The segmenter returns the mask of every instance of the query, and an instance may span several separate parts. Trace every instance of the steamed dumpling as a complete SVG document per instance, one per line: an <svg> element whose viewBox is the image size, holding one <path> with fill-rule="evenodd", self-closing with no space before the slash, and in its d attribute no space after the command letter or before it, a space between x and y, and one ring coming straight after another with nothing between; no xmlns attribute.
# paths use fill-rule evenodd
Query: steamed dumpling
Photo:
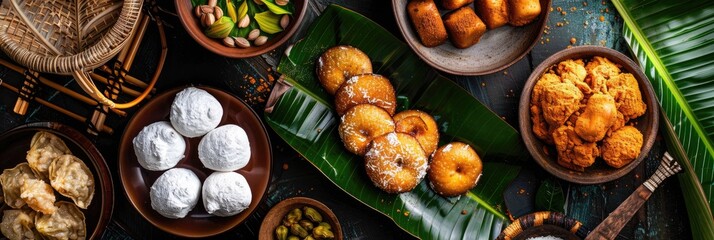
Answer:
<svg viewBox="0 0 714 240"><path fill-rule="evenodd" d="M55 135L51 133L43 131L38 131L33 137L31 141L30 149L27 154L26 159L28 162L30 167L39 173L42 178L47 178L49 166L54 159L62 155L71 154L71 152L63 141Z"/></svg>
<svg viewBox="0 0 714 240"><path fill-rule="evenodd" d="M29 207L36 211L41 212L47 214L53 214L57 210L54 204L56 200L55 196L54 191L51 186L40 179L27 179L23 184L21 188L21 196L22 200L26 202Z"/></svg>
<svg viewBox="0 0 714 240"><path fill-rule="evenodd" d="M49 177L51 186L61 194L73 200L76 205L82 209L86 209L92 201L95 190L94 178L90 170L83 161L76 157L71 155L63 155L51 163L49 170Z"/></svg>
<svg viewBox="0 0 714 240"><path fill-rule="evenodd" d="M223 116L223 109L219 101L209 93L204 90L193 87L189 87L178 93L175 98L171 106L170 121L175 129L184 136L191 138L202 136L218 126Z"/></svg>
<svg viewBox="0 0 714 240"><path fill-rule="evenodd" d="M42 237L35 229L35 220L36 212L29 209L22 209L20 210L7 210L3 211L2 221L0 224L0 230L4 236L11 240L32 239L42 239Z"/></svg>
<svg viewBox="0 0 714 240"><path fill-rule="evenodd" d="M30 167L27 163L21 163L11 169L5 169L0 176L0 184L2 184L3 197L6 204L13 208L19 208L25 205L25 201L21 197L21 188L26 180L31 179L38 179L37 175Z"/></svg>
<svg viewBox="0 0 714 240"><path fill-rule="evenodd" d="M86 239L86 226L84 214L72 203L60 201L54 205L59 209L53 214L38 214L35 220L35 224L37 231L49 239L60 239L65 240Z"/></svg>

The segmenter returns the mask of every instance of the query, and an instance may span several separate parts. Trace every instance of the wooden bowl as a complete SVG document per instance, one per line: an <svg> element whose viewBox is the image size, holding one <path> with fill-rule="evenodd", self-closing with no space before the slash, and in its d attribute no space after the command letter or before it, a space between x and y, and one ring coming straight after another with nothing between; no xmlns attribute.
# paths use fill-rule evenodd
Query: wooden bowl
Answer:
<svg viewBox="0 0 714 240"><path fill-rule="evenodd" d="M449 41L437 47L429 48L422 44L418 35L413 26L406 7L409 0L392 0L393 11L398 25L402 34L409 45L424 61L438 70L457 75L484 75L500 71L512 65L524 57L537 43L547 23L551 0L540 0L542 10L540 16L533 22L525 26L517 27L507 25L486 32L477 44L465 49L459 49L453 46ZM441 9L442 16L448 12ZM439 0L436 5L441 8ZM466 6L473 7L473 3Z"/></svg>
<svg viewBox="0 0 714 240"><path fill-rule="evenodd" d="M12 168L18 164L26 161L27 152L30 148L30 142L35 133L39 131L45 131L54 134L64 141L67 146L74 155L83 161L93 174L95 183L95 191L93 199L87 209L80 209L85 216L85 220L88 239L100 239L103 235L105 229L111 218L114 198L112 178L107 165L103 157L93 144L83 134L68 126L59 123L51 122L36 122L16 127L0 135L0 165L0 170ZM72 202L72 200L56 193L57 201L65 201ZM10 210L8 206L3 204L3 206L0 210ZM0 218L2 215L2 211L0 211Z"/></svg>
<svg viewBox="0 0 714 240"><path fill-rule="evenodd" d="M584 239L587 235L588 232L579 221L566 217L563 213L543 211L545 212L537 212L522 216L509 225L496 239L501 240L508 239L519 240L532 239L530 238L553 236L561 239L572 240Z"/></svg>
<svg viewBox="0 0 714 240"><path fill-rule="evenodd" d="M128 199L141 215L154 226L172 234L185 237L206 237L222 233L240 224L251 215L263 199L269 183L272 163L272 150L267 131L256 113L241 100L227 92L213 88L199 86L198 88L205 90L217 99L222 105L224 112L223 117L219 125L234 124L242 127L246 132L250 142L251 156L248 165L235 171L245 177L251 189L252 199L248 208L237 215L226 217L219 217L207 213L203 205L202 199L185 218L177 219L172 219L162 216L151 207L150 195L150 188L156 180L164 171L150 171L141 167L137 161L132 142L134 138L145 126L158 121L169 121L170 108L176 94L185 88L183 87L175 88L156 96L138 111L127 125L120 141L118 162L121 181ZM176 167L191 169L202 182L214 171L204 167L198 158L198 147L201 137L191 138L184 137L187 145L184 159L180 161Z"/></svg>
<svg viewBox="0 0 714 240"><path fill-rule="evenodd" d="M649 152L654 142L657 133L659 117L659 107L651 84L638 65L629 58L621 53L605 47L589 46L581 46L560 51L543 61L532 73L525 84L521 97L519 107L519 124L523 140L528 150L538 164L555 176L564 180L581 184L595 184L608 182L623 176L636 167ZM622 71L633 74L638 82L644 103L648 106L646 112L638 118L631 121L637 122L635 126L643 135L643 144L639 156L632 162L618 169L606 165L602 159L598 158L592 166L586 168L584 172L574 171L561 166L557 162L557 153L554 147L546 144L534 135L530 116L530 109L531 91L544 72L560 62L569 59L589 59L595 56L605 57L617 64L621 65Z"/></svg>
<svg viewBox="0 0 714 240"><path fill-rule="evenodd" d="M335 235L336 240L343 240L343 233L338 219L332 211L328 207L316 200L304 197L295 197L284 200L272 207L265 217L261 225L259 232L259 239L268 240L275 239L275 230L282 222L285 215L293 209L308 206L313 208L319 211L323 218L323 221L328 223L332 226L332 230Z"/></svg>
<svg viewBox="0 0 714 240"><path fill-rule="evenodd" d="M290 23L285 30L276 34L266 43L260 46L252 46L247 48L228 47L222 44L222 39L215 39L207 37L203 32L205 28L200 24L199 19L193 13L194 11L191 0L175 0L176 10L182 24L191 37L202 46L212 52L226 57L237 58L247 58L260 55L270 51L280 46L290 39L290 38L298 29L303 20L306 13L308 0L291 0L295 6L295 11L292 15ZM252 17L250 21L255 21Z"/></svg>

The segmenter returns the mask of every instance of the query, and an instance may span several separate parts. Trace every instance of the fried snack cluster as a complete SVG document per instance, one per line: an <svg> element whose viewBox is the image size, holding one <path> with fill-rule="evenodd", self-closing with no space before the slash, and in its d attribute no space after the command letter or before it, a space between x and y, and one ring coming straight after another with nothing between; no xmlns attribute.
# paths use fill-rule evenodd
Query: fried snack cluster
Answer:
<svg viewBox="0 0 714 240"><path fill-rule="evenodd" d="M578 171L584 171L600 157L611 167L620 168L631 162L639 155L643 142L642 133L636 128L634 120L645 113L647 107L642 98L638 83L632 74L622 72L620 66L603 57L596 56L586 61L582 59L570 59L561 62L542 75L532 90L530 108L533 134L548 144L555 145L558 156L558 162L561 166Z"/></svg>
<svg viewBox="0 0 714 240"><path fill-rule="evenodd" d="M27 156L27 162L20 163L13 168L4 170L0 176L5 204L14 209L3 211L2 223L0 221L0 230L4 236L12 240L19 239L86 239L86 233L85 217L80 208L86 209L92 200L94 193L94 177L83 161L73 155L62 140L57 136L48 132L40 131L33 136ZM74 202L57 201L55 190Z"/></svg>
<svg viewBox="0 0 714 240"><path fill-rule="evenodd" d="M438 150L439 136L438 125L430 114L417 110L406 110L397 113L396 93L389 79L381 75L371 73L371 62L365 53L358 49L350 46L335 46L325 51L317 61L317 75L322 85L329 94L337 86L334 95L335 110L340 119L338 131L341 140L348 151L364 158L364 164L367 175L375 186L389 193L399 193L411 191L424 179L428 170L430 186L439 194L445 196L455 196L463 194L475 186L482 172L481 160L476 153L468 144L457 142L450 143ZM326 74L337 69L342 75ZM370 70L366 73L361 71L350 71L356 68Z"/></svg>

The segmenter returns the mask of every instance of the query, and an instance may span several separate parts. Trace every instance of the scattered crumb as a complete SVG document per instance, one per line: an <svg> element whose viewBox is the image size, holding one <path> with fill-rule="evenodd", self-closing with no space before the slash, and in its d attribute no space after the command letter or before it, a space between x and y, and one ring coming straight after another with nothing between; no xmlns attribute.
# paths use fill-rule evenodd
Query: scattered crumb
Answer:
<svg viewBox="0 0 714 240"><path fill-rule="evenodd" d="M466 215L467 213L467 211L466 210L462 210L461 213L462 215Z"/></svg>
<svg viewBox="0 0 714 240"><path fill-rule="evenodd" d="M599 21L604 22L605 21L605 17L601 15L599 17Z"/></svg>
<svg viewBox="0 0 714 240"><path fill-rule="evenodd" d="M282 168L284 170L288 170L289 166L289 164L287 163L283 163Z"/></svg>
<svg viewBox="0 0 714 240"><path fill-rule="evenodd" d="M508 71L504 71L503 73L504 75L508 75Z"/></svg>
<svg viewBox="0 0 714 240"><path fill-rule="evenodd" d="M520 190L519 188L518 194L521 194L522 195L526 193L525 189L521 188Z"/></svg>
<svg viewBox="0 0 714 240"><path fill-rule="evenodd" d="M571 13L572 12L576 11L578 9L575 7L571 7L570 11L571 9Z"/></svg>
<svg viewBox="0 0 714 240"><path fill-rule="evenodd" d="M606 5L608 3L605 1L600 2L603 4L601 5Z"/></svg>
<svg viewBox="0 0 714 240"><path fill-rule="evenodd" d="M562 22L558 22L557 21L556 26L561 27L563 26L563 23Z"/></svg>
<svg viewBox="0 0 714 240"><path fill-rule="evenodd" d="M481 84L482 87L485 87L486 85L485 81L484 83L483 81Z"/></svg>
<svg viewBox="0 0 714 240"><path fill-rule="evenodd" d="M557 7L556 9L558 12L562 12L562 8L561 7Z"/></svg>
<svg viewBox="0 0 714 240"><path fill-rule="evenodd" d="M565 16L566 14L567 16L567 12L565 11L561 11L561 15Z"/></svg>
<svg viewBox="0 0 714 240"><path fill-rule="evenodd" d="M575 44L577 41L577 39L573 37L570 39L570 44Z"/></svg>
<svg viewBox="0 0 714 240"><path fill-rule="evenodd" d="M546 38L546 42L549 42L550 41L549 38Z"/></svg>
<svg viewBox="0 0 714 240"><path fill-rule="evenodd" d="M550 7L549 11L552 12L554 10L553 7Z"/></svg>
<svg viewBox="0 0 714 240"><path fill-rule="evenodd" d="M605 8L605 12L608 13L609 13L609 8Z"/></svg>
<svg viewBox="0 0 714 240"><path fill-rule="evenodd" d="M583 6L588 6L588 3L587 2L583 2Z"/></svg>
<svg viewBox="0 0 714 240"><path fill-rule="evenodd" d="M403 213L405 217L408 217L410 214L410 212L408 211L406 211Z"/></svg>
<svg viewBox="0 0 714 240"><path fill-rule="evenodd" d="M396 209L396 210L398 213L402 211L400 209Z"/></svg>

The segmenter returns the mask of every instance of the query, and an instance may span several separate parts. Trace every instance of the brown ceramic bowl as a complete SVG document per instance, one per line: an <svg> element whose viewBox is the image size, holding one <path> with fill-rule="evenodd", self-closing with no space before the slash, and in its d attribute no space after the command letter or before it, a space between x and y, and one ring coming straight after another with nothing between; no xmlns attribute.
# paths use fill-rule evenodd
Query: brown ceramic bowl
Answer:
<svg viewBox="0 0 714 240"><path fill-rule="evenodd" d="M499 240L509 239L518 240L523 240L541 237L545 237L550 236L568 240L575 240L584 239L587 235L588 232L579 221L566 217L563 213L543 211L545 212L537 212L525 215L517 219L505 229L503 231L496 239Z"/></svg>
<svg viewBox="0 0 714 240"><path fill-rule="evenodd" d="M314 199L303 197L296 197L284 200L272 207L263 220L259 232L259 239L268 240L276 239L275 236L275 230L282 222L282 220L287 213L296 208L301 208L305 206L311 207L319 211L323 217L323 221L328 223L332 226L332 230L335 235L335 240L343 240L343 235L342 230L338 219L328 207Z"/></svg>
<svg viewBox="0 0 714 240"><path fill-rule="evenodd" d="M242 127L247 133L252 153L248 165L236 171L245 177L251 189L252 195L252 201L249 208L239 214L228 217L220 217L211 215L206 212L201 199L194 209L183 219L171 219L164 217L152 209L149 195L151 186L164 171L150 171L143 168L138 163L133 147L132 140L145 126L158 121L169 121L170 108L176 94L185 88L179 87L165 92L155 97L139 110L135 114L126 127L119 146L119 174L127 196L130 202L144 218L158 228L175 235L187 237L205 237L222 233L242 223L256 208L262 200L267 188L271 172L272 158L272 151L267 132L257 114L242 101L233 95L220 90L208 87L199 87L214 96L223 105L224 115L219 126L227 124L235 124ZM197 150L201 137L185 138L187 145L184 159L180 161L176 167L191 169L202 182L214 171L204 167L198 158Z"/></svg>
<svg viewBox="0 0 714 240"><path fill-rule="evenodd" d="M427 63L435 68L445 72L457 75L484 75L500 71L512 65L524 57L538 42L547 22L551 0L540 0L541 8L541 14L535 21L525 26L517 27L507 25L486 32L477 44L465 49L459 49L453 46L449 41L437 47L429 48L423 45L412 23L406 8L408 0L392 0L392 6L396 20L401 32L409 46ZM440 1L435 1L441 10L442 17L450 11L444 11L441 7ZM473 3L466 6L474 8Z"/></svg>
<svg viewBox="0 0 714 240"><path fill-rule="evenodd" d="M237 58L247 58L260 55L270 51L280 46L284 43L289 40L292 35L297 31L305 15L307 8L308 0L291 0L295 6L295 11L292 15L290 23L285 30L276 34L266 43L260 46L252 46L247 48L228 47L222 44L222 39L215 39L207 37L203 32L205 28L200 24L199 19L194 15L194 11L191 0L175 0L176 10L182 24L191 37L202 46L212 52L226 57ZM255 21L252 17L250 21Z"/></svg>
<svg viewBox="0 0 714 240"><path fill-rule="evenodd" d="M614 50L605 47L587 46L581 46L560 51L543 61L532 73L525 84L521 97L519 107L519 124L524 143L536 162L549 172L557 177L567 181L583 184L595 184L608 182L623 176L636 167L649 152L654 142L657 133L659 116L659 107L652 86L637 64L628 57ZM637 79L642 96L647 108L643 116L630 121L636 123L635 127L643 134L643 144L639 156L630 163L618 169L609 166L600 158L583 172L574 171L561 166L557 162L557 153L554 147L546 144L535 136L533 132L529 109L532 89L543 73L560 62L569 59L589 59L595 56L605 57L613 62L620 65L623 72L631 73Z"/></svg>
<svg viewBox="0 0 714 240"><path fill-rule="evenodd" d="M7 169L15 167L19 163L25 162L27 152L30 148L30 142L35 133L39 131L45 131L54 134L63 140L74 155L80 159L83 160L94 176L95 186L95 193L91 203L87 209L81 209L85 216L87 235L88 239L100 239L112 215L114 197L113 190L112 178L105 161L103 157L92 143L83 134L72 128L62 124L53 122L37 122L20 126L0 135L0 165L0 169ZM57 200L72 202L72 200L56 193ZM8 206L3 204L3 206L0 210L9 210ZM0 211L0 218L2 215L2 211Z"/></svg>

